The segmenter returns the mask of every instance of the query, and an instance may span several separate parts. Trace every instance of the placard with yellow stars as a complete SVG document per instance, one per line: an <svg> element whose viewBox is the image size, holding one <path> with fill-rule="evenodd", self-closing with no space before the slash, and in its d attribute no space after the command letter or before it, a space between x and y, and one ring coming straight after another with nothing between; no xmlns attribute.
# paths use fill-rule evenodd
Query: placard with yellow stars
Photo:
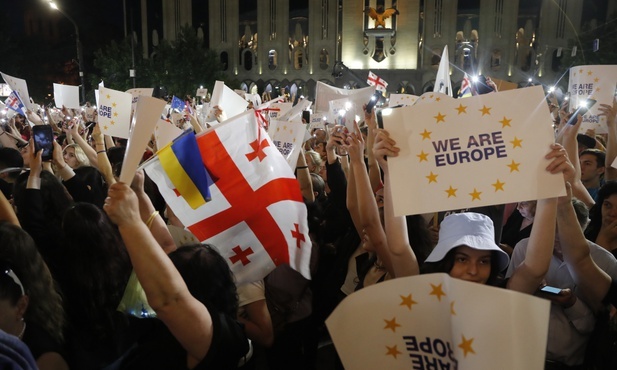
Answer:
<svg viewBox="0 0 617 370"><path fill-rule="evenodd" d="M14 77L4 73L0 72L0 74L4 80L9 86L12 90L16 92L24 105L29 109L35 111L34 104L30 100L27 84L25 80L20 78Z"/></svg>
<svg viewBox="0 0 617 370"><path fill-rule="evenodd" d="M404 106L410 106L414 104L419 98L418 96L409 94L390 94L388 103L389 107Z"/></svg>
<svg viewBox="0 0 617 370"><path fill-rule="evenodd" d="M306 131L306 126L300 122L291 122L287 121L271 120L268 130L268 133L274 145L284 157L292 170L295 170L297 164L298 156L304 140L303 141Z"/></svg>
<svg viewBox="0 0 617 370"><path fill-rule="evenodd" d="M548 301L513 291L455 279L445 274L429 274L390 280L365 288L352 294L342 301L326 321L332 340L345 368L354 370L375 369L403 370L414 369L489 369L512 370L543 369L547 337L550 305Z"/></svg>
<svg viewBox="0 0 617 370"><path fill-rule="evenodd" d="M98 114L98 124L103 134L123 138L128 138L131 120L132 102L132 94L115 90L104 87L99 87Z"/></svg>
<svg viewBox="0 0 617 370"><path fill-rule="evenodd" d="M126 91L126 93L130 93L132 96L132 113L135 110L137 101L140 95L141 96L146 96L151 97L153 93L154 89L152 88L134 88Z"/></svg>
<svg viewBox="0 0 617 370"><path fill-rule="evenodd" d="M571 95L569 109L573 111L588 99L593 99L598 102L584 115L582 124L579 130L584 133L589 129L595 130L596 134L604 134L608 132L606 124L606 117L599 115L600 111L598 109L601 103L611 105L617 89L617 65L584 65L570 68L568 91Z"/></svg>
<svg viewBox="0 0 617 370"><path fill-rule="evenodd" d="M385 127L400 149L398 157L389 158L390 178L394 201L394 210L397 215L419 214L553 197L566 193L562 175L552 175L544 169L550 164L545 158L553 141L552 123L542 89L538 86L460 99L443 99L434 102L394 109L390 115L383 117Z"/></svg>

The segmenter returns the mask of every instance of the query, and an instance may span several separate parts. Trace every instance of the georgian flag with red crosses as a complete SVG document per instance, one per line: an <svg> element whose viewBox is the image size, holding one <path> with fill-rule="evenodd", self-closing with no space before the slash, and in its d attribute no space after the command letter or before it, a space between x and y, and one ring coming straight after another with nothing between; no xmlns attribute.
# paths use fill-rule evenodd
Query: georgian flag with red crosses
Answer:
<svg viewBox="0 0 617 370"><path fill-rule="evenodd" d="M201 241L214 245L229 264L239 284L262 279L279 264L288 264L310 280L309 264L311 249L311 243L308 233L307 212L298 183L289 165L271 141L265 130L258 125L254 111L250 110L221 124L199 136L197 140L202 159L214 183L210 188L212 200L193 211L184 199L171 189L157 160L152 162L145 167L148 174L157 184L168 204L184 225Z"/></svg>

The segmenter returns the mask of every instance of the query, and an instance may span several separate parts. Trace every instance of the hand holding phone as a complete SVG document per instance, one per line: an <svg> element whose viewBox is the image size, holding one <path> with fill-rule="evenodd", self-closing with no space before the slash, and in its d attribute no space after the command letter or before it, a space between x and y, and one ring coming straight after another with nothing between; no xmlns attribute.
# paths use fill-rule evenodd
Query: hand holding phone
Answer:
<svg viewBox="0 0 617 370"><path fill-rule="evenodd" d="M380 94L376 92L376 93L372 95L369 101L366 105L366 112L370 114L377 103L379 99Z"/></svg>
<svg viewBox="0 0 617 370"><path fill-rule="evenodd" d="M36 125L32 127L33 138L35 147L35 152L37 153L41 150L43 151L42 156L42 161L48 161L52 159L53 149L53 144L54 138L52 129L50 125Z"/></svg>
<svg viewBox="0 0 617 370"><path fill-rule="evenodd" d="M583 115L588 112L588 110L594 106L596 102L596 100L592 99L587 99L586 104L582 105L574 112L570 118L567 123L571 125L575 125L578 121L578 117Z"/></svg>
<svg viewBox="0 0 617 370"><path fill-rule="evenodd" d="M562 289L546 285L539 289L542 291L542 292L554 295L558 295L561 293Z"/></svg>

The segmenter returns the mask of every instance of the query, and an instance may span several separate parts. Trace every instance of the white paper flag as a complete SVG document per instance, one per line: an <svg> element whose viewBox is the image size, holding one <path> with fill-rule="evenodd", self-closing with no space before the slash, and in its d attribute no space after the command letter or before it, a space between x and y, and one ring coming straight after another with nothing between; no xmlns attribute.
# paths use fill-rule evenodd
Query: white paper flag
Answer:
<svg viewBox="0 0 617 370"><path fill-rule="evenodd" d="M597 102L585 115L579 131L584 132L589 129L594 129L597 134L604 134L608 132L605 116L599 116L599 110L600 104L612 105L614 95L615 96L617 84L617 65L588 65L586 66L578 66L570 68L569 88L570 98L569 108L572 112L588 99L595 99Z"/></svg>
<svg viewBox="0 0 617 370"><path fill-rule="evenodd" d="M350 295L339 304L326 322L336 349L346 369L363 370L385 369L392 370L427 369L449 369L468 370L489 369L512 370L543 370L544 366L548 329L550 302L533 296L452 278L445 274L429 274L390 280L365 288Z"/></svg>
<svg viewBox="0 0 617 370"><path fill-rule="evenodd" d="M53 85L54 91L54 99L56 107L62 108L63 106L67 108L76 109L80 109L79 98L79 86L75 86L58 84L54 83Z"/></svg>
<svg viewBox="0 0 617 370"><path fill-rule="evenodd" d="M4 80L9 86L10 88L18 94L21 100L25 107L32 111L35 111L33 104L30 100L26 80L22 79L8 75L4 73L0 72L0 74Z"/></svg>
<svg viewBox="0 0 617 370"><path fill-rule="evenodd" d="M103 87L99 87L98 123L102 133L106 135L128 139L131 121L131 113L132 95L128 93L123 92Z"/></svg>
<svg viewBox="0 0 617 370"><path fill-rule="evenodd" d="M209 112L207 113L205 121L212 125L215 125L219 123L214 114L214 107L219 106L223 111L227 120L246 111L248 104L246 100L224 84L222 81L216 81L215 84L210 102Z"/></svg>
<svg viewBox="0 0 617 370"><path fill-rule="evenodd" d="M383 117L385 127L396 141L400 151L398 156L389 158L390 176L394 200L394 210L397 215L426 213L547 198L566 194L562 174L551 175L545 169L549 162L545 157L554 141L551 119L541 86L489 94L463 99L444 99L438 102L422 104L394 109L390 115Z"/></svg>

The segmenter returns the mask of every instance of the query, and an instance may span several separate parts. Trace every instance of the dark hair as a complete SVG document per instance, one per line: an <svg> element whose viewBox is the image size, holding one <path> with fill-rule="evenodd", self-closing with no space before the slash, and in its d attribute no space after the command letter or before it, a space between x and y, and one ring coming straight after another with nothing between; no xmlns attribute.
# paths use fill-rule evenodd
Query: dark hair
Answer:
<svg viewBox="0 0 617 370"><path fill-rule="evenodd" d="M422 264L431 252L433 244L426 222L422 215L406 215L407 230L409 241L419 264Z"/></svg>
<svg viewBox="0 0 617 370"><path fill-rule="evenodd" d="M206 306L209 310L213 309L221 313L236 317L238 308L238 297L233 275L228 265L221 255L210 244L193 244L180 247L168 255L172 261L184 280L191 294L198 300Z"/></svg>
<svg viewBox="0 0 617 370"><path fill-rule="evenodd" d="M4 301L8 301L14 307L22 296L22 291L20 285L9 274L11 272L21 281L18 275L14 272L14 268L10 264L3 260L0 260L0 300Z"/></svg>
<svg viewBox="0 0 617 370"><path fill-rule="evenodd" d="M73 202L72 198L64 186L54 175L47 171L43 170L40 175L41 183L40 189L42 201L43 215L50 225L60 227L60 221L64 215L64 212L70 207ZM19 212L24 206L25 198L28 196L26 187L30 171L20 174L15 183L13 196L18 210L17 214L23 225L22 215L27 212Z"/></svg>
<svg viewBox="0 0 617 370"><path fill-rule="evenodd" d="M596 201L589 211L589 215L590 221L585 231L585 235L588 240L595 242L602 226L602 206L604 201L612 195L617 193L617 181L608 181L600 188L598 192L596 197Z"/></svg>
<svg viewBox="0 0 617 370"><path fill-rule="evenodd" d="M579 158L584 155L587 154L592 155L596 157L597 167L605 167L605 160L606 156L605 152L602 151L598 149L585 149L579 154Z"/></svg>
<svg viewBox="0 0 617 370"><path fill-rule="evenodd" d="M434 273L445 273L449 274L453 267L455 262L455 254L458 247L454 247L444 257L442 260L435 262L425 262L421 267L421 274ZM499 257L496 255L497 251L491 251L491 271L488 279L486 285L496 286L501 285L503 281L501 272L499 266Z"/></svg>
<svg viewBox="0 0 617 370"><path fill-rule="evenodd" d="M13 167L23 167L23 159L21 155L20 151L14 148L6 147L2 147L0 150L0 170ZM16 171L8 174L8 177L14 180L20 175L20 171Z"/></svg>
<svg viewBox="0 0 617 370"><path fill-rule="evenodd" d="M107 149L107 155L114 174L115 176L119 177L121 168L125 153L127 147L121 146L118 146Z"/></svg>
<svg viewBox="0 0 617 370"><path fill-rule="evenodd" d="M88 186L88 198L82 200L92 203L101 208L103 207L106 196L107 196L108 186L103 176L99 170L91 166L81 166L73 170L76 176Z"/></svg>
<svg viewBox="0 0 617 370"><path fill-rule="evenodd" d="M114 323L113 316L121 300L131 272L131 264L123 242L117 229L101 209L90 203L77 203L66 211L62 224L65 237L64 249L65 261L65 274L67 281L62 283L66 299L66 310L72 324L77 324L82 327L90 328L92 332L104 338L113 334Z"/></svg>
<svg viewBox="0 0 617 370"><path fill-rule="evenodd" d="M24 317L26 321L34 323L44 329L53 338L62 344L65 321L62 299L56 288L54 281L49 270L30 235L19 227L3 221L0 224L0 260L6 263L20 279L29 298L29 304ZM21 291L16 284L12 284L14 304L21 295Z"/></svg>

